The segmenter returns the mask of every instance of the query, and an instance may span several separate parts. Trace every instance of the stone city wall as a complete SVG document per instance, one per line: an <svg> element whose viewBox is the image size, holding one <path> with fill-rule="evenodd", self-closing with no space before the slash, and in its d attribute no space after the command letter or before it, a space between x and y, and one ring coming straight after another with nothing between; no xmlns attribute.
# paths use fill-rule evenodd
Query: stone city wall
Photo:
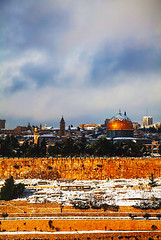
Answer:
<svg viewBox="0 0 161 240"><path fill-rule="evenodd" d="M33 240L37 239L42 240L51 240L49 239L56 240L83 240L110 240L116 240L120 239L125 240L129 239L131 240L142 239L147 240L151 239L152 240L156 240L160 239L161 235L160 232L156 231L150 231L146 232L142 231L134 231L130 232L122 231L123 232L118 231L112 232L114 231L104 231L104 233L95 231L93 232L86 232L82 231L84 232L72 232L74 233L66 232L64 235L62 232L50 233L52 232L46 233L43 232L39 233L35 232L29 233L31 232L25 232L17 234L17 232L12 232L12 235L5 232L3 232L3 234L0 238L0 240L7 240L5 239L12 240L21 240L19 239L28 240Z"/></svg>
<svg viewBox="0 0 161 240"><path fill-rule="evenodd" d="M112 158L98 158L82 157L64 158L60 157L58 158L0 158L0 179L5 179L12 176L16 179L30 178L53 179L61 178L68 179L88 180L97 179L103 179L126 178L149 178L153 172L155 178L161 177L161 158L120 158L116 157Z"/></svg>
<svg viewBox="0 0 161 240"><path fill-rule="evenodd" d="M78 220L72 219L68 220L64 219L44 220L39 219L29 220L9 220L5 219L7 220L1 220L0 228L0 232L7 231L49 231L53 232L64 231L90 231L94 230L121 231L144 231L161 230L161 221L159 220L126 220L102 219L76 219Z"/></svg>

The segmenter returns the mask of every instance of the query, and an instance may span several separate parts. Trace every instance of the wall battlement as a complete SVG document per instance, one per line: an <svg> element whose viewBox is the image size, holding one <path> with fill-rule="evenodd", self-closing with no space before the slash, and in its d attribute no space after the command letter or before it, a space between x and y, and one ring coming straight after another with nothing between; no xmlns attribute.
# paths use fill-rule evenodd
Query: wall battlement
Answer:
<svg viewBox="0 0 161 240"><path fill-rule="evenodd" d="M129 178L149 178L153 172L155 178L161 177L161 158L124 158L116 157L106 158L79 157L67 158L59 157L57 158L0 158L0 178L3 179L10 178L8 177L12 176L16 179L30 178L53 179L61 178L68 179L89 180L96 179L100 179Z"/></svg>

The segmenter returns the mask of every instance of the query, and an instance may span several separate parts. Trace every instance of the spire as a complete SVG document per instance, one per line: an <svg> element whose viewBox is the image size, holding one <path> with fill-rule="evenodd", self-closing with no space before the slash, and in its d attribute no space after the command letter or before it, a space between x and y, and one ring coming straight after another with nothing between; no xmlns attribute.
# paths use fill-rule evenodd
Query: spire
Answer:
<svg viewBox="0 0 161 240"><path fill-rule="evenodd" d="M121 109L119 109L119 113L121 116Z"/></svg>
<svg viewBox="0 0 161 240"><path fill-rule="evenodd" d="M125 117L126 115L126 110L124 113Z"/></svg>
<svg viewBox="0 0 161 240"><path fill-rule="evenodd" d="M60 122L65 122L63 116L63 114Z"/></svg>

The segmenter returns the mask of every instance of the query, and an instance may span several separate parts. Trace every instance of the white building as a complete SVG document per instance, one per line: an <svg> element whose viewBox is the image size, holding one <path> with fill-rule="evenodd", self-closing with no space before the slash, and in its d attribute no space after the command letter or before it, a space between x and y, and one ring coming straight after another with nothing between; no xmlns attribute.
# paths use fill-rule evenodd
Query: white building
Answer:
<svg viewBox="0 0 161 240"><path fill-rule="evenodd" d="M142 121L142 126L145 127L149 126L149 125L153 124L153 118L150 116L143 116Z"/></svg>

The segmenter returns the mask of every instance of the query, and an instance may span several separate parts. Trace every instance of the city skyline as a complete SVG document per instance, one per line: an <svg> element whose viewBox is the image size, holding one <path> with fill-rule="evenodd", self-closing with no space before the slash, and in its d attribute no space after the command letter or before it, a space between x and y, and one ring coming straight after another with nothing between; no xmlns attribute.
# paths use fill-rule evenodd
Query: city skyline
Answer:
<svg viewBox="0 0 161 240"><path fill-rule="evenodd" d="M39 128L40 126L44 128L48 127L50 128L54 128L56 129L60 127L60 124L62 120L62 117L64 121L64 117L62 114L62 116L59 120L58 118L55 124L52 123L55 123L51 121L51 124L47 124L47 122L40 121L38 122L30 122L32 121L24 122L26 121L20 122L17 119L17 125L16 125L9 129L13 129L17 127L22 126L26 127L30 125L31 127L34 126ZM108 117L101 122L97 122L97 123L91 120L92 121L85 121L79 122L75 124L72 123L74 122L67 121L67 123L65 119L66 130L67 128L68 130L69 126L75 127L79 127L79 125L89 125L93 124L100 125L108 124L106 122L115 117L119 115L119 114L124 115L126 116L127 115L126 111L122 112L121 113L121 109L119 109L118 113L117 113L111 117L108 118ZM152 121L151 123L147 123L146 126L148 126L160 123L161 122L153 122L153 118L152 116L148 115L144 115L140 121L135 121L129 118L129 116L127 116L128 118L133 124L137 124L136 123L140 124L141 127L145 127L144 126L145 119L152 119L151 121ZM5 122L5 127L1 128L8 129L9 124L6 125L7 120L0 120L1 121ZM12 122L14 123L14 121ZM16 124L16 121L15 123Z"/></svg>
<svg viewBox="0 0 161 240"><path fill-rule="evenodd" d="M104 0L100 1L94 0L76 2L72 0L61 1L55 0L35 1L31 0L27 1L0 1L0 20L1 24L0 41L1 66L0 77L1 88L0 95L0 113L1 119L6 119L6 127L12 128L18 125L27 125L28 122L59 126L59 122L62 115L67 123L75 125L92 122L103 123L106 118L110 118L117 114L120 107L122 112L127 111L127 116L133 121L141 122L143 116L148 112L155 122L161 122L161 96L160 92L161 86L161 43L160 39L161 33L161 19L160 14L161 4L159 0L154 1L146 0L131 2L126 0L123 2L119 0Z"/></svg>

